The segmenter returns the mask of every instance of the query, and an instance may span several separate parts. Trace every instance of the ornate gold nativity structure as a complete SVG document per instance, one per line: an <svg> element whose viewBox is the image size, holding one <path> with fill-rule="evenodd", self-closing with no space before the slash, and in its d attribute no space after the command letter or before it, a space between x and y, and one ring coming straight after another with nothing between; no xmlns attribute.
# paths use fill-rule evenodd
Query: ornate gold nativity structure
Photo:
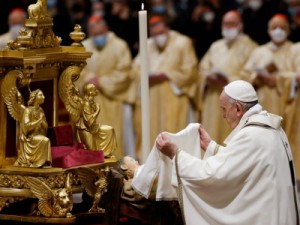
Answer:
<svg viewBox="0 0 300 225"><path fill-rule="evenodd" d="M90 96L81 97L73 83L79 76L81 71L86 64L86 59L91 56L91 52L87 52L80 42L86 37L77 24L70 36L74 43L70 46L60 46L61 39L54 34L52 29L53 23L47 12L47 0L37 0L37 3L29 6L28 11L29 18L25 21L25 27L20 32L16 39L9 42L5 48L0 51L0 85L1 89L0 112L0 130L1 134L0 145L0 221L18 221L48 223L76 223L76 217L74 212L73 193L86 193L92 197L91 207L85 212L102 214L106 211L98 204L107 186L107 176L115 161L113 157L106 157L104 162L63 168L54 166L51 155L52 147L47 132L49 127L55 127L59 126L58 113L58 106L61 99L70 115L76 128L85 105L84 101L93 104L88 108L98 117L99 106L93 103L94 89L91 85L88 89ZM108 138L114 139L114 128L107 127L103 128L98 124L93 124L87 133L76 129L75 133L81 138L84 145L89 145L91 140L95 140L95 134L101 143L105 142L104 136ZM105 156L111 156L115 146L111 146L104 152Z"/></svg>

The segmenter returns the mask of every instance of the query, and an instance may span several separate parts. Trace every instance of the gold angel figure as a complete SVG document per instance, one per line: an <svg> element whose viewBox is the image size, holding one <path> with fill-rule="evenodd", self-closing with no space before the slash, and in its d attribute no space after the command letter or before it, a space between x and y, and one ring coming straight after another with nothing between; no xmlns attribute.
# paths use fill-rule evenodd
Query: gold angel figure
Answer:
<svg viewBox="0 0 300 225"><path fill-rule="evenodd" d="M85 148L91 150L103 150L106 157L111 156L117 146L114 128L110 126L106 125L102 125L98 124L97 119L100 113L100 106L93 100L98 93L98 91L93 84L86 84L83 89L84 94L81 98L78 88L74 86L74 81L78 78L81 71L80 67L74 66L70 66L64 70L60 78L59 83L59 94L67 110L71 114L71 119L75 125L76 133L76 137L79 142L83 143Z"/></svg>
<svg viewBox="0 0 300 225"><path fill-rule="evenodd" d="M31 191L38 199L38 208L39 212L36 214L41 214L46 217L72 217L71 211L73 207L72 190L70 184L69 175L68 173L66 181L65 188L61 188L59 189L53 190L46 184L41 180L37 178L32 177L28 177L26 180L29 186Z"/></svg>
<svg viewBox="0 0 300 225"><path fill-rule="evenodd" d="M107 168L100 171L100 175L98 177L98 175L93 169L87 168L81 167L83 168L78 168L77 173L80 180L85 189L86 192L89 196L94 198L92 207L89 209L89 213L104 213L106 209L99 208L99 203L103 194L107 187L107 176L109 169Z"/></svg>
<svg viewBox="0 0 300 225"><path fill-rule="evenodd" d="M51 151L50 140L46 136L48 126L43 109L39 106L44 102L45 98L43 92L39 89L31 92L30 95L27 108L23 102L23 98L16 86L17 79L23 75L20 71L10 71L4 78L1 89L2 95L7 106L9 114L18 122L18 139L17 144L18 156L14 165L25 167L51 167Z"/></svg>

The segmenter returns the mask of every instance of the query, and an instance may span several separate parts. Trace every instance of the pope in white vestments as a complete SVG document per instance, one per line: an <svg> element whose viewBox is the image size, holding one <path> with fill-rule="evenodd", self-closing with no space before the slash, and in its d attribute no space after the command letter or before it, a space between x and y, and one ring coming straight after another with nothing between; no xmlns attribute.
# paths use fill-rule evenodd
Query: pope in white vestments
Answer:
<svg viewBox="0 0 300 225"><path fill-rule="evenodd" d="M261 106L257 102L257 95L253 87L247 81L237 80L226 85L220 97L220 105L223 111L223 115L232 130L225 142L227 146L221 146L212 140L203 127L199 128L202 149L206 151L203 159L188 154L183 147L179 148L163 133L158 136L156 141L158 150L173 160L173 169L172 184L179 187L180 198L183 214L187 225L292 225L299 224L297 218L297 212L292 160L289 144L285 134L281 127L281 117L262 110ZM178 176L183 185L178 185Z"/></svg>

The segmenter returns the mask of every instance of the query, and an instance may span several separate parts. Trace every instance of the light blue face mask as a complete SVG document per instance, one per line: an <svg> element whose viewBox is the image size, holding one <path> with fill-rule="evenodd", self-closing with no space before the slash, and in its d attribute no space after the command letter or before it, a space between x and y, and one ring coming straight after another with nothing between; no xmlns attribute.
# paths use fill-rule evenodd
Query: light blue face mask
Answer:
<svg viewBox="0 0 300 225"><path fill-rule="evenodd" d="M152 9L153 13L158 14L164 14L166 11L166 6L162 4L158 5L156 5L152 7Z"/></svg>
<svg viewBox="0 0 300 225"><path fill-rule="evenodd" d="M93 42L97 48L102 48L106 43L107 39L107 35L100 35L93 37Z"/></svg>
<svg viewBox="0 0 300 225"><path fill-rule="evenodd" d="M295 16L298 12L298 8L296 7L290 7L288 8L288 12L291 16Z"/></svg>
<svg viewBox="0 0 300 225"><path fill-rule="evenodd" d="M47 3L48 10L49 9L51 9L55 7L57 2L57 0L48 0Z"/></svg>

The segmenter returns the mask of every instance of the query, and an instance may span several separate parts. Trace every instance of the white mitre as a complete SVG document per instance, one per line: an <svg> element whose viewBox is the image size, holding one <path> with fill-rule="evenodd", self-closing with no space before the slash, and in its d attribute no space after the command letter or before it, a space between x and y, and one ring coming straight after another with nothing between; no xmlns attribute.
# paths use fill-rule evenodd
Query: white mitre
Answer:
<svg viewBox="0 0 300 225"><path fill-rule="evenodd" d="M258 98L255 90L251 84L243 80L237 80L230 83L224 87L224 91L226 94L227 95L233 99L243 102L253 102L258 100Z"/></svg>

